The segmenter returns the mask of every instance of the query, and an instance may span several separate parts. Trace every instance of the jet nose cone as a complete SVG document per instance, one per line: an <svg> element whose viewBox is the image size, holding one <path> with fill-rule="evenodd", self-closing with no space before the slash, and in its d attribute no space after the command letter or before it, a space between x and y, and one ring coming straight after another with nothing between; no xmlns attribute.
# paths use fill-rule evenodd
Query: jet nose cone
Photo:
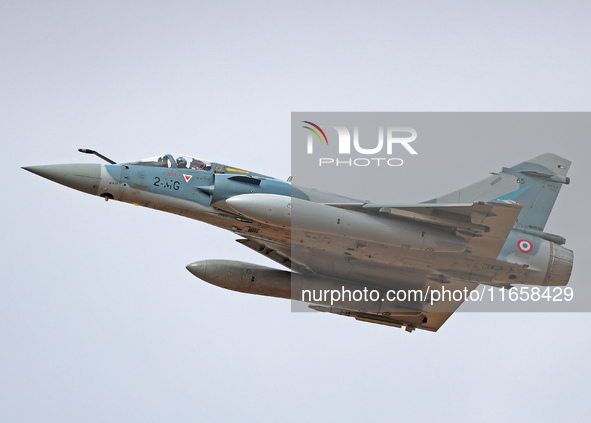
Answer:
<svg viewBox="0 0 591 423"><path fill-rule="evenodd" d="M190 264L186 266L187 270L193 274L195 276L205 281L206 266L207 268L206 261L199 261Z"/></svg>
<svg viewBox="0 0 591 423"><path fill-rule="evenodd" d="M101 174L101 164L63 164L61 165L46 165L23 167L23 169L55 182L80 191L95 195L98 193Z"/></svg>

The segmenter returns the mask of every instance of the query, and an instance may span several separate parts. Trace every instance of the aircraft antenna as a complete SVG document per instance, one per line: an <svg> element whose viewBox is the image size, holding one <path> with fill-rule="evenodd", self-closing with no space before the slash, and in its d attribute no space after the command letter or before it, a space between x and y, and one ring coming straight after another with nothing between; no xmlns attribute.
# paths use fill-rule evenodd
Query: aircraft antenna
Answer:
<svg viewBox="0 0 591 423"><path fill-rule="evenodd" d="M79 152L87 154L93 154L106 161L111 164L116 164L116 162L95 151L94 150L86 149L78 149Z"/></svg>

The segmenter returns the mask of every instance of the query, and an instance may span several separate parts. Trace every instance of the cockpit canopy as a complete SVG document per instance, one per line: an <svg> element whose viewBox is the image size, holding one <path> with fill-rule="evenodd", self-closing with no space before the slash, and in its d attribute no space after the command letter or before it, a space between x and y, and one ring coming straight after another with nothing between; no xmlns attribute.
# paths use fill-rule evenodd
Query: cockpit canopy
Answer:
<svg viewBox="0 0 591 423"><path fill-rule="evenodd" d="M175 168L207 171L211 170L213 163L211 162L195 158L191 156L179 154L168 154L133 162L130 163L131 165L144 166L168 168Z"/></svg>

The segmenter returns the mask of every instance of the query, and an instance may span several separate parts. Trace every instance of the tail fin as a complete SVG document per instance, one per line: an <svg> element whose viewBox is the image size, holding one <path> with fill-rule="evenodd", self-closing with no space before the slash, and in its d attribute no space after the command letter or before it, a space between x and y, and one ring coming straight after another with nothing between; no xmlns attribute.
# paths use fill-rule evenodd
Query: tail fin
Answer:
<svg viewBox="0 0 591 423"><path fill-rule="evenodd" d="M558 194L563 184L569 184L570 180L567 175L571 162L554 154L546 153L532 159L509 168L503 168L500 173L493 173L490 177L444 196L429 201L426 203L466 203L478 201L495 202L518 203L525 206L517 218L516 225L523 228L543 231Z"/></svg>

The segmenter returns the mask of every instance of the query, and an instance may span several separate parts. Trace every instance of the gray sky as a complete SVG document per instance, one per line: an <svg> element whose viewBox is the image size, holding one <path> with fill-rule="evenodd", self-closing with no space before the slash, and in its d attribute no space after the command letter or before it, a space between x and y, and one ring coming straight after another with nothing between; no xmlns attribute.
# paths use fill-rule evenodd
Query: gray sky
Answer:
<svg viewBox="0 0 591 423"><path fill-rule="evenodd" d="M20 170L21 165L99 161L75 152L80 147L93 148L117 161L128 161L176 151L287 179L290 172L290 112L301 111L590 111L590 7L587 2L546 2L397 1L385 3L329 2L252 3L210 2L52 2L5 1L0 4L0 92L2 155L6 159L2 210L0 325L0 416L3 421L221 421L253 419L264 421L411 419L450 421L586 421L589 414L589 314L457 313L436 333L403 331L323 314L291 313L289 301L244 295L214 287L193 277L183 266L200 259L223 258L273 265L269 261L234 242L235 236L201 223L72 191ZM499 169L549 151L573 160L572 183L562 191L546 230L565 236L576 257L572 281L585 282L584 266L588 252L588 139L559 139L516 146L500 139L498 145L478 145L467 153L451 146L418 160L410 198L393 194L392 202L424 200L448 192Z"/></svg>

